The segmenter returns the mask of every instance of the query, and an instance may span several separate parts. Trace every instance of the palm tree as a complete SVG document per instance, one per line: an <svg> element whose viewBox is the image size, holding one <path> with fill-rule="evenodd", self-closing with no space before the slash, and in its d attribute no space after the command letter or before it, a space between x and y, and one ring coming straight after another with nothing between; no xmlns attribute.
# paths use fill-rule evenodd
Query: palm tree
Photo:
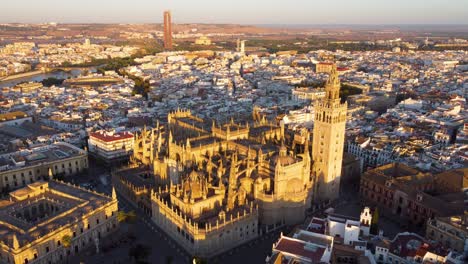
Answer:
<svg viewBox="0 0 468 264"><path fill-rule="evenodd" d="M130 234L129 226L128 224L133 224L136 220L137 216L135 212L136 211L123 212L125 211L119 211L117 214L117 220L121 223L125 223L128 225L124 225L124 226L123 230L127 233Z"/></svg>
<svg viewBox="0 0 468 264"><path fill-rule="evenodd" d="M118 222L122 223L127 221L127 216L126 212L122 211L118 211L117 216L117 218Z"/></svg>
<svg viewBox="0 0 468 264"><path fill-rule="evenodd" d="M72 241L72 240L71 236L67 235L66 235L62 237L62 243L63 247L68 248L70 248Z"/></svg>
<svg viewBox="0 0 468 264"><path fill-rule="evenodd" d="M64 249L67 261L68 264L69 252L69 248L71 247L72 241L72 237L69 235L64 235L62 238L62 245Z"/></svg>
<svg viewBox="0 0 468 264"><path fill-rule="evenodd" d="M122 223L122 222L126 223L130 222L134 222L135 221L137 216L136 215L135 211L131 211L127 213L128 212L120 211L119 211L117 215L117 220Z"/></svg>

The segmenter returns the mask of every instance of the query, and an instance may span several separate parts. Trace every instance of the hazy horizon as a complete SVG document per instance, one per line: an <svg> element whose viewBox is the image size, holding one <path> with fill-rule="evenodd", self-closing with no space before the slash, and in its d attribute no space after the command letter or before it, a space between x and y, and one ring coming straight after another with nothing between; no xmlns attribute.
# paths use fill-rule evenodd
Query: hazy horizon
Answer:
<svg viewBox="0 0 468 264"><path fill-rule="evenodd" d="M174 23L181 24L201 23L210 24L272 25L420 25L468 25L468 0L395 0L391 1L381 0L332 0L326 1L304 0L294 0L286 2L282 0L258 0L254 1L242 0L199 0L195 1L179 0L166 0L162 1L146 0L106 0L94 1L90 0L72 1L43 0L39 1L31 0L18 0L3 3L0 12L0 23L45 23L49 22L66 23L102 23L106 24L121 23L130 24L153 23L161 23L163 10L172 10Z"/></svg>

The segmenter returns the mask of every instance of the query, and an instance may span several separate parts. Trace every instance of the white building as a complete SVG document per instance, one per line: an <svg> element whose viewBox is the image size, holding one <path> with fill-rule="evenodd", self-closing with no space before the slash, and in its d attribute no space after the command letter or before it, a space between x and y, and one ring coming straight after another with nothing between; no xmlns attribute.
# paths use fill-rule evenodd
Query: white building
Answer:
<svg viewBox="0 0 468 264"><path fill-rule="evenodd" d="M104 131L98 131L96 132L91 132L89 135L88 145L89 147L89 152L93 154L107 162L123 159L127 158L131 152L133 148L134 142L134 135L129 132L116 132L112 131L108 132Z"/></svg>
<svg viewBox="0 0 468 264"><path fill-rule="evenodd" d="M370 210L367 206L362 212L359 219L355 219L348 216L344 216L335 214L329 214L327 221L327 234L333 237L338 237L343 238L345 245L352 245L356 241L360 241L359 238L361 236L369 236L370 232L370 228L372 217Z"/></svg>

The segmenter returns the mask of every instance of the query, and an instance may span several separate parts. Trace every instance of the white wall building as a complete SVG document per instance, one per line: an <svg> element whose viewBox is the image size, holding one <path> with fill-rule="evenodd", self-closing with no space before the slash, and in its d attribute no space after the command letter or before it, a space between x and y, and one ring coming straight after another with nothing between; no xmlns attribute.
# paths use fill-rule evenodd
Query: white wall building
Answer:
<svg viewBox="0 0 468 264"><path fill-rule="evenodd" d="M91 132L89 135L88 145L89 147L89 152L104 160L108 162L128 157L131 152L133 148L134 142L134 135L129 132L116 132L112 131L108 132L104 131L99 131L95 132Z"/></svg>

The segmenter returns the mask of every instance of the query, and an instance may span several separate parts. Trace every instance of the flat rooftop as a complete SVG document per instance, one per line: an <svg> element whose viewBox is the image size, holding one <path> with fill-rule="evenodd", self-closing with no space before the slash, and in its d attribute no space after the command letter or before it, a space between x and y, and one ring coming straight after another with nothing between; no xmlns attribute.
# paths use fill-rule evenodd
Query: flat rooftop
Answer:
<svg viewBox="0 0 468 264"><path fill-rule="evenodd" d="M9 170L13 170L36 165L40 163L52 162L73 157L77 157L81 155L86 155L86 152L68 143L61 142L48 145L41 145L32 147L28 149L18 151L4 154L0 156L0 160L2 160L2 164L8 165L1 169L0 168L0 172Z"/></svg>
<svg viewBox="0 0 468 264"><path fill-rule="evenodd" d="M0 241L11 247L13 246L13 236L17 237L20 247L36 240L69 224L73 224L84 215L88 214L100 208L104 205L113 202L112 198L104 195L100 194L75 186L55 181L48 182L36 182L16 191L10 193L11 201L0 201Z"/></svg>

